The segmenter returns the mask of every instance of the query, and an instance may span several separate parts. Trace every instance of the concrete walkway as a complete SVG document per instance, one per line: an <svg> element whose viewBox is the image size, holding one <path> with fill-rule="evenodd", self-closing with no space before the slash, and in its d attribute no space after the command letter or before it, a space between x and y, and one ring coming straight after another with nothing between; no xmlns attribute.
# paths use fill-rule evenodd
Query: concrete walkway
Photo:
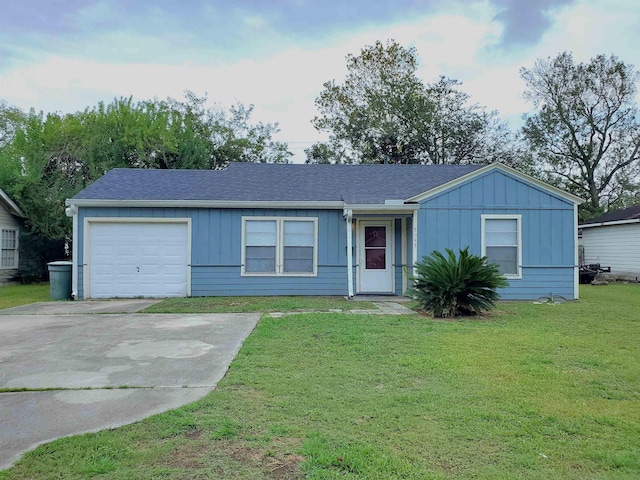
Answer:
<svg viewBox="0 0 640 480"><path fill-rule="evenodd" d="M73 434L110 428L134 422L154 414L176 408L199 399L212 390L223 376L246 338L259 321L260 314L163 314L103 313L113 311L130 311L142 308L150 301L139 300L116 301L62 302L37 304L1 312L0 321L0 387L6 391L0 394L0 468L7 468L25 452L42 443ZM21 393L18 389L35 389ZM57 390L37 391L44 388Z"/></svg>
<svg viewBox="0 0 640 480"><path fill-rule="evenodd" d="M371 301L375 307L374 309L355 309L351 310L333 309L326 311L318 311L314 310L290 312L273 312L269 314L272 318L279 318L285 316L308 313L334 313L357 314L384 315L413 315L416 313L396 301L378 300L379 301ZM381 297L375 297L379 299Z"/></svg>
<svg viewBox="0 0 640 480"><path fill-rule="evenodd" d="M139 311L161 301L163 299L111 299L107 300L69 301L39 302L0 310L0 315L49 315L72 314L113 313L134 313Z"/></svg>

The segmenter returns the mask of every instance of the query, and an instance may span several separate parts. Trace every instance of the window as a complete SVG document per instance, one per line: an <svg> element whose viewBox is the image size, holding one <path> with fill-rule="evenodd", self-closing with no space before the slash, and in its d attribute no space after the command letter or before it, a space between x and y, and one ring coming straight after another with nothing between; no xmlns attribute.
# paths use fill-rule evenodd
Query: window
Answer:
<svg viewBox="0 0 640 480"><path fill-rule="evenodd" d="M313 218L287 217L243 217L243 244L242 275L316 275L317 267L317 219Z"/></svg>
<svg viewBox="0 0 640 480"><path fill-rule="evenodd" d="M0 268L18 268L17 229L0 229Z"/></svg>
<svg viewBox="0 0 640 480"><path fill-rule="evenodd" d="M276 273L276 268L277 225L277 221L246 221L245 226L245 272L250 273Z"/></svg>
<svg viewBox="0 0 640 480"><path fill-rule="evenodd" d="M489 263L497 264L501 273L508 278L521 278L521 215L482 215L482 254L487 257Z"/></svg>

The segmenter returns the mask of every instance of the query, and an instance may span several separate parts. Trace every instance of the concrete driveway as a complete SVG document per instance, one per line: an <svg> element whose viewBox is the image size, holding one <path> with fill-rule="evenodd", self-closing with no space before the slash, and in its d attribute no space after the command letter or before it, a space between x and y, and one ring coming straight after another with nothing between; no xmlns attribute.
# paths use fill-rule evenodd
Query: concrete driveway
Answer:
<svg viewBox="0 0 640 480"><path fill-rule="evenodd" d="M65 436L119 426L195 401L211 391L224 375L243 342L259 321L260 314L146 314L132 313L154 302L147 300L111 300L103 301L41 303L0 311L0 389L60 389L47 391L6 392L0 394L0 469L7 468L25 452L42 443ZM123 386L144 388L116 389Z"/></svg>

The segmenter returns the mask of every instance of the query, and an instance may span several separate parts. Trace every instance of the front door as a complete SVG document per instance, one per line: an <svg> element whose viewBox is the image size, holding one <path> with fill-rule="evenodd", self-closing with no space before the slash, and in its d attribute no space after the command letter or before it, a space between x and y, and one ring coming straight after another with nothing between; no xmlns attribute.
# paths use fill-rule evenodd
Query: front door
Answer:
<svg viewBox="0 0 640 480"><path fill-rule="evenodd" d="M359 292L364 293L393 293L393 276L392 259L393 251L392 244L393 232L392 221L361 221L359 231Z"/></svg>

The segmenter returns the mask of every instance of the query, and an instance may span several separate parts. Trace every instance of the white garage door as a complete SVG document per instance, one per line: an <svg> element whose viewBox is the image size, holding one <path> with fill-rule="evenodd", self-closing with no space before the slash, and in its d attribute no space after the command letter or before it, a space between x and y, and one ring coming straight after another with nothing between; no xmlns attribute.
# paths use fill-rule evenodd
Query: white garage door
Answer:
<svg viewBox="0 0 640 480"><path fill-rule="evenodd" d="M88 260L89 274L89 289L87 297L93 298L172 297L187 297L188 253L188 232L187 223L131 223L91 222L89 230Z"/></svg>

